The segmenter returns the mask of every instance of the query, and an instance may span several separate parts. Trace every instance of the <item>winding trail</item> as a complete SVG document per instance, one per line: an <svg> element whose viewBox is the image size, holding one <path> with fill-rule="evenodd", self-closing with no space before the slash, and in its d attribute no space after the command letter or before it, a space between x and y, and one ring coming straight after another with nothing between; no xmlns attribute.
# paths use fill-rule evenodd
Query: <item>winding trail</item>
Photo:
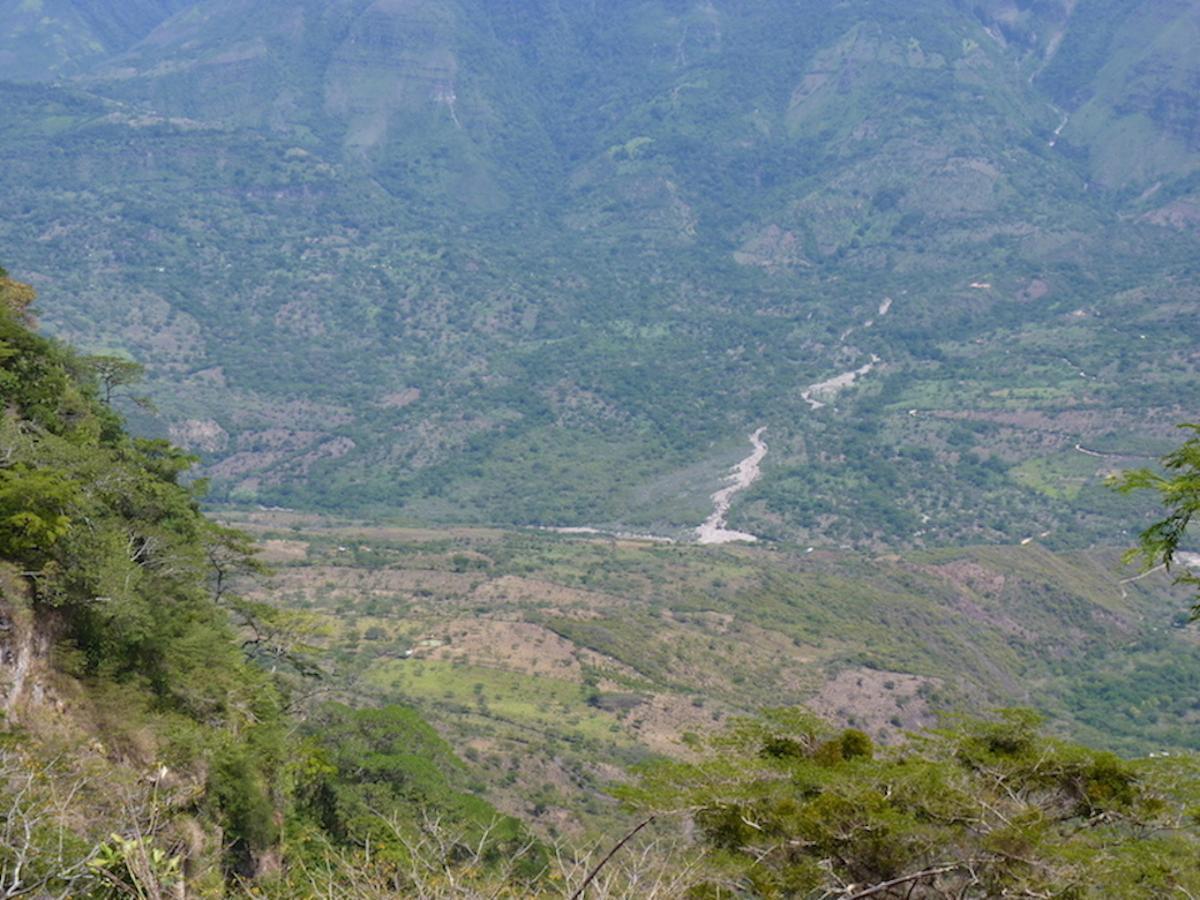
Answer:
<svg viewBox="0 0 1200 900"><path fill-rule="evenodd" d="M1063 130L1068 123L1070 118L1069 114L1062 113L1062 118L1060 124L1054 129L1053 136L1048 142L1048 146L1053 147L1055 146Z"/></svg>
<svg viewBox="0 0 1200 900"><path fill-rule="evenodd" d="M755 535L726 528L726 518L734 495L752 485L761 476L760 466L768 451L767 444L761 439L766 427L760 427L749 437L754 449L752 453L737 464L728 476L730 483L712 495L714 511L696 530L698 544L721 544L735 542L755 542L759 539Z"/></svg>

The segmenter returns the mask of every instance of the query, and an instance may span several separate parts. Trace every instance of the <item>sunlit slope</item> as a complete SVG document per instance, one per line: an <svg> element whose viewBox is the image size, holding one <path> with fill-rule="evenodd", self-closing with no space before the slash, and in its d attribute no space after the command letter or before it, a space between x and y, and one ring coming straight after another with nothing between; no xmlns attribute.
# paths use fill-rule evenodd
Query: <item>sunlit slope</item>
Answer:
<svg viewBox="0 0 1200 900"><path fill-rule="evenodd" d="M261 536L279 575L257 594L314 616L339 688L378 698L416 703L448 734L509 810L560 822L560 810L586 811L591 822L612 812L597 793L613 776L612 762L640 760L648 753L685 754L681 734L717 730L728 716L768 705L806 703L838 723L855 725L884 740L934 720L934 712L1019 704L1046 710L1061 732L1130 753L1195 746L1185 686L1197 680L1193 640L1180 628L1187 601L1157 576L1133 581L1111 553L1053 554L1037 544L921 553L904 557L685 547L495 531L367 528L299 520L284 514L256 513L244 522Z"/></svg>

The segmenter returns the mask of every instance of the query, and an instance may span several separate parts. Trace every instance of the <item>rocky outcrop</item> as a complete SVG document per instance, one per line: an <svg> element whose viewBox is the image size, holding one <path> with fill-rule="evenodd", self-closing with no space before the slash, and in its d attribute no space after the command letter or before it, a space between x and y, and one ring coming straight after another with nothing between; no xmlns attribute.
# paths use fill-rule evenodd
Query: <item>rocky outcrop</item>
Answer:
<svg viewBox="0 0 1200 900"><path fill-rule="evenodd" d="M30 702L38 703L44 699L45 689L42 677L49 652L50 642L46 633L39 634L30 600L28 586L20 572L9 564L0 564L0 707L7 722L20 721L22 711Z"/></svg>

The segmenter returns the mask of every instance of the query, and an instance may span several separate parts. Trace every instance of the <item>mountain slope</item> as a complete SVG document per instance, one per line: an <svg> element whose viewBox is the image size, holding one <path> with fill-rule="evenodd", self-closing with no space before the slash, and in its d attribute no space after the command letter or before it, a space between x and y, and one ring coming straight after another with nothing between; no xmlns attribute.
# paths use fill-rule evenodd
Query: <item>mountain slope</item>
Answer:
<svg viewBox="0 0 1200 900"><path fill-rule="evenodd" d="M0 36L0 79L39 80L69 77L107 60L139 41L170 16L192 4L194 0L49 0L4 0L0 5L0 18L5 24Z"/></svg>
<svg viewBox="0 0 1200 900"><path fill-rule="evenodd" d="M518 849L537 861L541 852L519 823L500 814L476 794L449 745L412 710L392 706L365 710L309 703L323 666L303 644L304 617L231 594L229 578L264 574L247 537L207 519L198 510L199 487L180 484L192 458L165 442L132 438L105 399L98 363L35 333L26 315L35 292L0 271L0 447L0 803L0 870L9 896L168 896L196 892L216 897L233 895L246 879L280 882L284 854L302 886L308 865L342 858L363 841L414 847L427 837L427 815L478 849L474 876L487 877ZM422 861L442 872L459 861L426 848Z"/></svg>
<svg viewBox="0 0 1200 900"><path fill-rule="evenodd" d="M1068 31L1055 58L1039 75L1039 82L1071 115L1062 132L1063 140L1087 152L1089 173L1106 186L1140 189L1194 173L1200 158L1200 115L1196 110L1195 96L1200 84L1200 66L1193 51L1200 36L1200 9L1187 2L1150 2L1128 8L1116 3L1081 4L1078 15L1088 19L1087 26Z"/></svg>
<svg viewBox="0 0 1200 900"><path fill-rule="evenodd" d="M622 3L602 14L589 3L369 2L294 4L203 0L63 87L3 86L14 124L0 140L4 193L0 235L44 292L46 325L89 346L125 350L150 364L164 429L203 452L221 499L386 510L423 518L653 527L681 536L706 516L709 496L753 429L767 425L771 450L756 500L735 512L766 536L839 541L1013 539L1049 529L1076 541L1115 531L1098 463L1085 470L1074 444L1151 455L1164 446L1182 385L1194 370L1195 228L1186 110L1165 112L1191 76L1182 47L1190 12L1166 0L1148 3L1136 29L1118 31L1097 5L893 4ZM875 369L821 410L802 398L808 387L869 364ZM1125 143L1113 136L1131 115L1149 125ZM1105 436L1118 429L1146 436L1136 447ZM984 524L973 513L981 506L1003 510Z"/></svg>

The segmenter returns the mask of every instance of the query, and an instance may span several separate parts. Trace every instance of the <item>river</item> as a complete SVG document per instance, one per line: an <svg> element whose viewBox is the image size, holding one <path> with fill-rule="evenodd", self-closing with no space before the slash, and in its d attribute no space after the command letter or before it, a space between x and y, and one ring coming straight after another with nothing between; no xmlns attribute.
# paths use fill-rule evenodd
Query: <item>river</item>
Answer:
<svg viewBox="0 0 1200 900"><path fill-rule="evenodd" d="M757 536L726 528L726 519L733 497L753 484L761 476L760 466L768 451L767 445L761 437L767 428L761 427L749 436L754 451L734 467L728 477L729 483L711 496L714 506L712 514L696 530L697 542L701 544L721 544L735 542L756 542Z"/></svg>

